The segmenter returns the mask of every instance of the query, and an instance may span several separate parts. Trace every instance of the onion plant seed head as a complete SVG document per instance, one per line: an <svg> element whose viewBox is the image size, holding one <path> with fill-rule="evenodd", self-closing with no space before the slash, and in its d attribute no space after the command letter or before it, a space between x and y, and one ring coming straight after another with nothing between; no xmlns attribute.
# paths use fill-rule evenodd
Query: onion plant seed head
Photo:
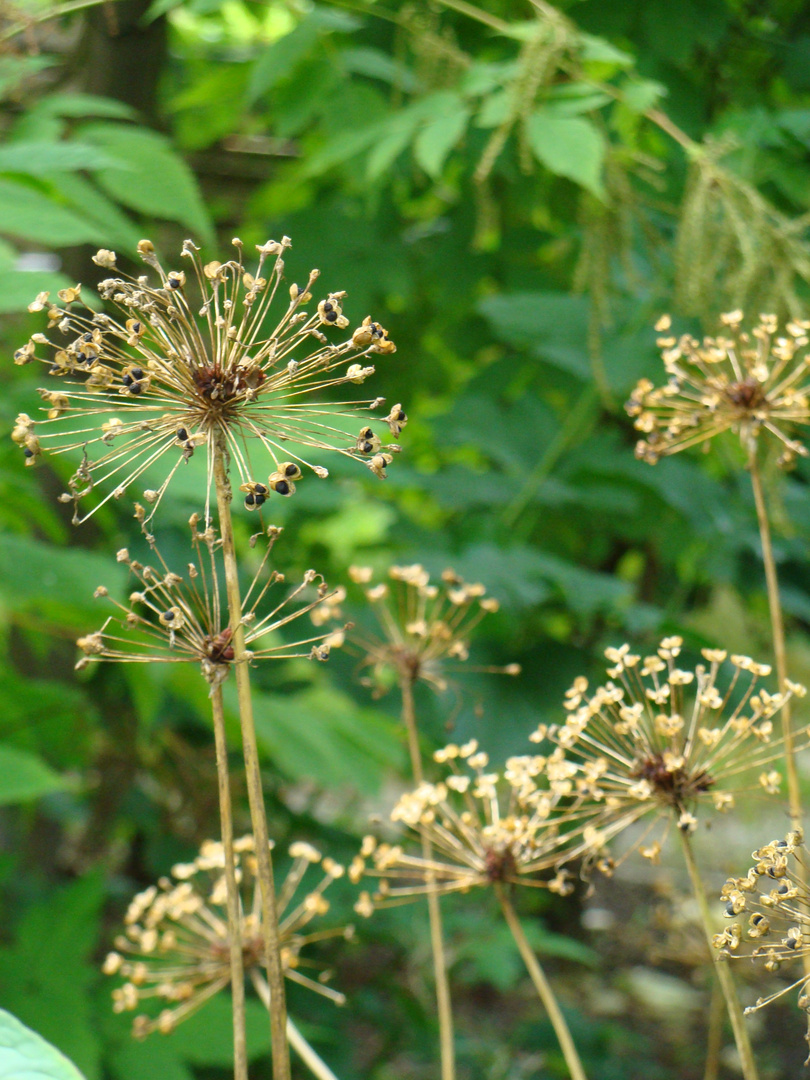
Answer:
<svg viewBox="0 0 810 1080"><path fill-rule="evenodd" d="M31 465L44 453L81 452L82 457L61 499L74 505L74 522L82 522L110 498L118 498L148 471L167 464L161 482L142 493L153 514L176 470L199 450L207 454L209 499L215 451L225 449L235 469L249 510L259 509L270 497L292 495L306 470L325 478L328 468L308 458L335 453L360 461L381 478L400 446L383 442L380 432L397 439L407 418L399 404L385 416L377 415L385 399L328 399L336 388L353 390L375 372L371 360L397 351L386 330L369 317L352 331L343 310L344 292L331 293L315 304L312 293L319 271L312 271L305 285L283 288L284 255L291 242L287 237L258 246L258 263L250 272L243 263L243 242L234 239L235 256L227 262L203 262L194 243L186 240L181 253L190 271L165 270L149 241L141 241L137 250L153 274L132 278L120 273L101 282L98 293L117 312L116 317L84 306L80 286L60 291L54 304L44 292L28 309L47 311L49 333L38 333L14 354L16 364L42 363L50 385L41 389L43 419L20 413L11 436ZM84 515L78 506L96 487L107 493ZM93 260L105 269L116 270L115 253L102 249Z"/></svg>
<svg viewBox="0 0 810 1080"><path fill-rule="evenodd" d="M636 456L654 465L659 459L700 443L707 447L712 437L730 429L739 436L746 451L750 452L760 435L767 432L781 443L780 465L787 467L798 455L807 456L808 450L795 435L795 428L810 424L810 321L790 321L781 333L775 316L762 314L752 330L742 330L743 312L736 311L721 316L722 328L720 334L699 341L687 334L677 338L670 334L671 320L665 315L656 325L664 364L669 380L657 388L647 377L639 381L625 407L642 436L636 446Z"/></svg>
<svg viewBox="0 0 810 1080"><path fill-rule="evenodd" d="M163 1006L160 1012L135 1016L132 1035L142 1038L156 1030L167 1034L230 983L231 975L223 848L220 842L205 841L193 862L175 866L170 874L134 897L126 914L124 932L115 939L115 950L107 955L103 965L104 974L123 976L125 982L113 991L113 1008L115 1012L133 1011L152 1001ZM300 954L311 943L334 937L352 937L352 927L309 931L311 921L329 912L329 902L324 894L329 885L343 874L345 868L307 843L295 843L288 849L293 863L277 888L281 958L286 977L342 1005L345 996L302 973L301 968L315 966ZM234 842L237 875L241 896L240 933L245 974L264 967L261 899L257 879L257 863L253 838L248 835ZM317 867L321 875L317 883L305 889L301 887L306 874Z"/></svg>

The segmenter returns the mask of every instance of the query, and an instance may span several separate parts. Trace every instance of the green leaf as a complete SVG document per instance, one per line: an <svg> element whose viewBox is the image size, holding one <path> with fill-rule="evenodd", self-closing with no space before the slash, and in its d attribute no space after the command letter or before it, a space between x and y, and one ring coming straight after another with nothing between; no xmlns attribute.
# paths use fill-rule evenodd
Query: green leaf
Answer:
<svg viewBox="0 0 810 1080"><path fill-rule="evenodd" d="M5 1010L0 1009L0 1080L83 1080L82 1075L70 1061L55 1048Z"/></svg>
<svg viewBox="0 0 810 1080"><path fill-rule="evenodd" d="M290 32L277 40L260 55L254 65L248 85L248 104L252 104L283 80L290 76L315 45L321 33L326 31L349 32L360 28L361 22L344 12L322 8L314 8L308 17Z"/></svg>
<svg viewBox="0 0 810 1080"><path fill-rule="evenodd" d="M589 302L586 298L564 293L539 292L496 295L485 298L479 302L478 309L489 322L496 337L560 367L582 379L589 379L591 375L587 346Z"/></svg>
<svg viewBox="0 0 810 1080"><path fill-rule="evenodd" d="M104 243L108 247L124 248L134 255L142 232L123 211L94 184L84 177L75 173L64 173L50 177L58 193L62 196L89 221L97 226Z"/></svg>
<svg viewBox="0 0 810 1080"><path fill-rule="evenodd" d="M401 62L390 57L382 50L370 47L361 47L342 51L340 59L345 71L377 79L398 87L407 93L414 93L420 86L414 73Z"/></svg>
<svg viewBox="0 0 810 1080"><path fill-rule="evenodd" d="M45 172L57 171L90 170L121 165L108 154L94 146L76 141L19 141L0 146L0 172L28 173L35 176Z"/></svg>
<svg viewBox="0 0 810 1080"><path fill-rule="evenodd" d="M450 152L463 135L470 117L470 110L457 96L454 103L446 110L436 111L440 113L425 125L419 133L414 144L414 156L417 162L431 178L436 179L440 176L444 164Z"/></svg>
<svg viewBox="0 0 810 1080"><path fill-rule="evenodd" d="M56 773L38 757L32 754L0 743L0 805L7 805L34 800L68 786L66 781Z"/></svg>
<svg viewBox="0 0 810 1080"><path fill-rule="evenodd" d="M230 997L226 994L221 994L211 1000L199 1011L178 1026L176 1030L162 1040L176 1056L191 1064L202 1066L227 1068L233 1061L233 1020ZM248 1058L253 1059L265 1053L270 1049L270 1037L267 1011L257 1000L249 999L245 1003L245 1022Z"/></svg>
<svg viewBox="0 0 810 1080"><path fill-rule="evenodd" d="M411 141L422 119L421 101L414 105L392 115L373 141L373 149L369 155L366 174L369 181L377 180L393 163Z"/></svg>
<svg viewBox="0 0 810 1080"><path fill-rule="evenodd" d="M387 769L396 767L402 759L402 746L397 727L386 717L371 708L358 707L352 699L323 684L292 695L256 694L254 704L257 735L262 746L279 768L292 778L308 778L326 787L345 786L368 794L378 790Z"/></svg>
<svg viewBox="0 0 810 1080"><path fill-rule="evenodd" d="M641 114L654 107L667 92L667 88L662 84L653 80L635 78L626 80L621 86L622 101L631 111Z"/></svg>
<svg viewBox="0 0 810 1080"><path fill-rule="evenodd" d="M198 237L210 242L214 238L211 222L203 203L193 174L182 158L173 151L168 140L157 133L136 127L100 123L86 125L79 130L80 137L110 153L121 164L96 171L96 178L101 187L118 202L143 214L160 219L177 221L191 229Z"/></svg>
<svg viewBox="0 0 810 1080"><path fill-rule="evenodd" d="M619 49L603 38L580 32L579 36L580 46L580 56L583 61L612 64L621 67L631 67L636 63L635 58L627 52Z"/></svg>
<svg viewBox="0 0 810 1080"><path fill-rule="evenodd" d="M556 175L567 177L601 198L604 194L602 182L602 170L606 148L603 136L591 121L578 117L566 118L555 115L550 109L541 107L534 112L527 122L526 128L529 144L538 160Z"/></svg>
<svg viewBox="0 0 810 1080"><path fill-rule="evenodd" d="M113 119L132 119L137 115L135 110L121 101L114 99L86 93L63 93L61 94L49 94L40 99L30 113L35 113L65 117L75 117L83 119L89 117L103 117Z"/></svg>
<svg viewBox="0 0 810 1080"><path fill-rule="evenodd" d="M55 201L39 190L8 179L0 179L0 233L26 240L39 242L54 248L86 243L101 243L105 238L96 225Z"/></svg>
<svg viewBox="0 0 810 1080"><path fill-rule="evenodd" d="M54 294L60 289L72 286L74 282L61 273L46 271L16 271L12 269L0 269L0 314L24 312L39 292L48 291Z"/></svg>

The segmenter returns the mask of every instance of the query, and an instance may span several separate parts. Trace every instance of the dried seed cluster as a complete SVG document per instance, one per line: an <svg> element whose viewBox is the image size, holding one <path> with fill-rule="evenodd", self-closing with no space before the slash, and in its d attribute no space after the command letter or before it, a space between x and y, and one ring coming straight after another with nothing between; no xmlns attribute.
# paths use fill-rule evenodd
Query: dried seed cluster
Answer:
<svg viewBox="0 0 810 1080"><path fill-rule="evenodd" d="M112 992L115 1012L135 1010L153 999L165 1006L157 1016L141 1014L134 1018L133 1035L143 1037L156 1030L167 1034L230 983L230 959L223 849L219 842L205 841L193 862L173 867L170 878L164 878L133 898L125 917L125 929L102 966L105 974L123 976L126 981ZM344 996L300 971L309 964L300 954L309 943L332 937L351 937L351 926L304 933L312 920L327 913L330 905L324 894L331 883L345 873L343 867L307 843L294 843L288 851L293 861L277 893L282 961L286 977L342 1004ZM242 904L240 928L245 973L249 974L264 965L264 945L254 840L248 835L234 842ZM314 887L305 892L301 886L308 869L318 867L323 875Z"/></svg>
<svg viewBox="0 0 810 1080"><path fill-rule="evenodd" d="M127 566L139 585L124 604L113 599L102 585L94 593L115 606L117 613L109 616L99 630L79 638L77 644L84 654L76 668L83 668L92 660L131 662L198 662L212 689L226 678L234 657L227 607L221 584L220 540L212 525L201 531L197 514L190 519L193 558L181 575L170 569L153 543L157 566L145 565L132 558L127 548L117 552L117 561ZM301 657L326 661L331 648L342 643L343 631L335 630L285 642L279 638L278 631L323 603L331 595L324 580L312 570L306 572L301 583L286 589L284 574L266 568L273 546L281 530L271 526L265 534L266 548L252 581L242 599L242 618L249 655L253 660Z"/></svg>
<svg viewBox="0 0 810 1080"><path fill-rule="evenodd" d="M83 305L80 286L59 291L56 304L43 292L28 310L47 310L50 335L40 332L14 354L16 364L39 361L56 385L40 389L45 419L19 414L12 435L31 465L45 449L54 455L79 450L84 454L61 499L74 504L74 520L84 520L110 498L119 498L132 483L170 454L170 470L158 487L144 490L143 498L155 508L177 468L203 446L208 454L210 492L214 446L222 441L235 464L249 509L259 508L269 493L292 496L303 465L324 478L328 471L289 448L334 452L362 461L381 478L400 447L383 443L368 421L385 399L321 402L321 392L363 383L375 370L363 360L397 351L386 331L369 317L349 335L332 343L326 333L346 330L349 324L342 311L343 292L331 293L307 313L318 271L312 271L305 286L291 285L284 311L274 323L267 321L283 280L284 254L290 243L287 237L258 246L258 265L252 274L244 267L242 241L234 239L235 257L229 261L203 263L193 242L184 242L181 256L189 261L193 285L182 271L165 271L148 240L138 244L141 257L160 280L122 275L102 280L98 291L119 313L118 319ZM408 417L397 404L380 422L397 439ZM78 503L98 485L111 490L83 517ZM116 269L115 253L102 249L93 260L103 268ZM274 465L265 483L264 453L256 460L254 446L264 450Z"/></svg>
<svg viewBox="0 0 810 1080"><path fill-rule="evenodd" d="M807 456L807 448L792 434L796 426L810 423L809 321L790 321L780 336L776 316L763 314L750 332L742 330L743 312L737 311L721 316L722 334L699 341L687 334L677 338L670 335L671 320L665 315L655 327L662 335L658 340L669 381L658 388L647 378L640 380L625 407L643 437L636 445L636 456L654 465L662 457L706 441L726 430L737 432L747 450L760 433L765 430L782 442L781 466L789 465L797 455Z"/></svg>

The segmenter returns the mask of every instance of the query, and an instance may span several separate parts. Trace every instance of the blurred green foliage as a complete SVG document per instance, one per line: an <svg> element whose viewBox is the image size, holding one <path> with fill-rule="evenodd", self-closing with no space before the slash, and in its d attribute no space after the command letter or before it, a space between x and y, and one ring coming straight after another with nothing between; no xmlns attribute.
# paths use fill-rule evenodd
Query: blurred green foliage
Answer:
<svg viewBox="0 0 810 1080"><path fill-rule="evenodd" d="M378 364L374 391L405 404L411 419L385 485L339 463L329 484L302 483L295 499L275 505L278 569L297 573L313 565L338 584L351 563L418 562L483 581L503 607L480 626L472 663L522 663L519 680L471 674L455 692L417 701L427 751L447 736L477 737L495 759L524 749L536 722L555 718L572 676L598 671L601 649L628 637L644 649L662 632L767 657L770 637L752 499L733 440L709 457L684 455L653 468L636 461L621 403L639 376L660 374L651 323L669 309L679 328L698 331L727 307L800 312L810 284L810 14L798 0L751 6L732 0L594 0L557 6L492 0L483 11L458 2L159 0L120 3L48 20L45 4L6 5L0 18L0 306L6 357L0 418L8 431L18 411L36 409L36 380L9 357L42 322L25 309L38 291L99 279L89 257L96 246L115 248L133 267L137 240L148 234L170 263L187 234L218 255L236 234L248 244L290 234L290 281L318 266L324 289L345 289L353 323L370 313L390 330L399 352ZM98 624L93 588L126 589L115 549L144 547L123 499L76 531L56 499L69 469L57 458L25 471L18 447L0 443L0 612L4 647L0 683L1 1004L68 1054L89 1080L216 1080L227 1075L230 1032L225 998L170 1036L133 1043L97 969L130 896L218 830L213 751L205 688L195 671L133 665L76 676L74 638ZM408 774L395 690L373 703L356 680L356 658L337 652L326 667L291 661L258 669L256 711L274 839L307 838L349 860L372 812L384 813ZM632 934L630 894L615 886L616 930L601 936L580 926L583 898L519 897L533 944L548 958L589 1072L601 1080L703 1076L703 1017L678 1025L635 1000L620 972L646 962ZM342 1080L435 1076L436 1037L425 914L415 908L380 913L359 928L359 942L329 953L351 1002L342 1013L291 986L290 1011ZM487 895L446 904L462 1078L564 1077L564 1064ZM769 476L794 678L810 678L807 465L785 478ZM185 561L187 518L199 505L201 475L189 467L160 511L161 550ZM104 97L95 88L112 47L123 47L154 90L154 116L112 62ZM781 1066L771 1037L773 1075L795 1075L802 1055L800 1021L787 1013ZM710 888L765 836L744 834L713 860ZM261 1016L250 1014L255 1078L270 1076ZM354 890L343 882L330 917L351 920ZM673 961L668 970L687 985L691 972ZM236 776L238 724L229 714ZM239 521L244 558L251 522ZM250 821L239 790L239 828Z"/></svg>

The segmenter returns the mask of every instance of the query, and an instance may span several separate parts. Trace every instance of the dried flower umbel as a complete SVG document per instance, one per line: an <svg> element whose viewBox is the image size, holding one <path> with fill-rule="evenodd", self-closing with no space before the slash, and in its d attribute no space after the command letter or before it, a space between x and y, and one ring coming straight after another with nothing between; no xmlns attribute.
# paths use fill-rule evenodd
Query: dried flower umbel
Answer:
<svg viewBox="0 0 810 1080"><path fill-rule="evenodd" d="M753 853L754 865L750 867L745 877L728 879L721 892L726 918L733 919L743 916L746 922L735 922L713 938L713 943L723 956L748 957L770 974L780 971L784 964L801 960L810 950L810 897L806 886L809 853L804 846L802 832L789 832L785 839L774 840ZM760 1008L795 989L800 989L798 1003L800 1008L810 1013L810 994L806 991L810 976L804 971L801 976L758 1000L747 1012Z"/></svg>
<svg viewBox="0 0 810 1080"><path fill-rule="evenodd" d="M117 552L117 561L126 565L139 583L125 604L112 599L103 585L94 595L107 598L119 611L109 616L100 629L79 639L77 644L84 654L76 668L84 667L92 660L131 662L198 662L213 691L228 675L234 656L227 606L221 594L219 553L221 542L211 525L200 532L197 514L190 519L193 560L189 562L183 575L172 572L153 543L158 568L135 561L126 548ZM281 530L271 526L266 532L266 548L251 583L242 598L242 624L252 660L304 657L327 660L331 647L342 641L342 631L307 636L291 642L279 641L276 632L312 610L329 595L326 583L312 570L306 572L302 581L291 589L285 588L285 574L266 569L270 553ZM316 594L307 600L308 591Z"/></svg>
<svg viewBox="0 0 810 1080"><path fill-rule="evenodd" d="M352 582L364 586L365 596L375 613L381 633L377 635L359 627L354 627L349 642L362 652L361 668L370 670L364 679L378 697L390 688L392 682L413 684L420 680L441 693L449 687L449 672L469 659L469 637L485 615L499 610L498 600L487 596L484 585L464 582L452 569L443 572L440 583L432 583L426 570L419 564L404 566L391 566L387 580L374 585L372 568L355 566L348 568ZM313 613L317 625L339 614L339 603L344 597L338 593ZM518 664L504 666L467 669L516 675L521 672Z"/></svg>
<svg viewBox="0 0 810 1080"><path fill-rule="evenodd" d="M108 955L102 968L106 975L122 975L127 981L113 992L113 1009L118 1012L134 1010L153 999L165 1006L157 1016L139 1015L134 1018L133 1035L141 1038L156 1030L166 1034L229 984L231 978L224 870L224 854L221 843L206 840L194 862L173 867L171 878L164 878L135 897L126 913L124 934L115 939L115 950ZM321 978L311 978L301 970L318 967L300 954L309 943L335 937L351 937L351 926L311 932L305 930L314 918L326 914L330 905L323 892L345 872L343 867L307 843L294 843L288 851L293 861L278 891L279 927L282 960L286 977L342 1005L344 996L325 985ZM241 936L245 974L259 973L264 961L261 913L253 839L249 835L233 842L242 897ZM307 892L300 888L306 872L318 866L323 874L317 884Z"/></svg>
<svg viewBox="0 0 810 1080"><path fill-rule="evenodd" d="M396 351L386 331L369 317L351 333L331 342L326 333L345 331L350 324L342 310L343 292L330 293L307 313L318 271L312 271L305 286L292 285L281 316L269 323L269 311L281 288L288 238L258 246L258 265L252 274L244 267L242 241L233 240L237 255L229 261L203 263L193 242L185 241L181 255L190 262L194 285L182 270L165 271L148 240L138 244L139 254L160 280L153 286L146 275L135 279L122 275L101 281L99 292L119 313L118 319L83 306L80 286L60 291L54 305L43 292L28 309L47 311L52 336L39 333L15 353L15 363L42 362L54 385L40 389L46 419L19 415L12 436L31 464L45 451L56 454L82 449L84 456L61 499L74 504L74 522L83 521L108 499L120 497L133 482L167 455L171 458L168 474L157 487L143 493L153 512L177 468L203 446L207 454L210 491L215 445L226 446L238 473L247 509L257 509L272 495L292 496L304 466L324 478L328 470L291 450L336 452L363 462L381 478L399 446L385 445L368 421L377 418L395 439L408 419L399 404L384 417L371 417L385 399L321 402L321 392L362 383L375 371L362 360ZM97 486L111 489L87 515L80 515L79 502ZM114 253L100 250L93 260L104 268L116 270Z"/></svg>
<svg viewBox="0 0 810 1080"><path fill-rule="evenodd" d="M364 891L355 907L359 914L369 916L376 907L402 903L435 889L438 893L461 892L498 883L546 887L565 896L572 889L566 871L555 871L542 878L560 859L561 837L555 811L560 801L572 793L571 770L556 752L550 760L539 755L509 758L502 772L489 771L489 759L473 740L461 746L451 744L433 754L437 762L447 766L449 773L441 783L423 783L401 797L391 813L391 819L430 842L435 859L412 854L401 844L379 843L374 836L365 837L362 849L349 868L350 879L359 882L365 874L381 879L374 896Z"/></svg>
<svg viewBox="0 0 810 1080"><path fill-rule="evenodd" d="M549 739L561 748L574 772L574 785L582 800L582 813L591 818L589 857L598 858L608 840L645 816L654 819L635 845L646 858L657 860L664 836L650 840L649 833L661 817L689 835L697 826L697 809L706 802L719 812L733 809L737 795L750 790L776 795L782 778L771 766L782 755L782 738L774 738L772 718L790 696L804 697L805 687L790 682L785 693L770 693L758 684L772 668L718 649L702 649L705 663L685 671L675 664L683 646L681 637L663 638L655 654L644 658L630 653L628 645L606 650L610 681L589 693L587 680L580 676L566 694L567 721L562 725L542 726L529 737L537 743ZM728 658L733 671L728 681L721 676L721 667Z"/></svg>
<svg viewBox="0 0 810 1080"><path fill-rule="evenodd" d="M781 466L789 465L797 455L807 456L807 449L793 434L796 426L810 423L809 321L790 321L780 336L776 316L762 315L752 331L742 331L743 312L737 311L722 315L723 333L699 341L687 334L677 338L668 334L672 323L667 315L657 322L656 329L666 335L657 340L670 381L658 388L647 378L640 380L625 407L643 437L636 445L636 456L650 463L731 430L738 434L749 453L759 433L767 431L782 443Z"/></svg>

